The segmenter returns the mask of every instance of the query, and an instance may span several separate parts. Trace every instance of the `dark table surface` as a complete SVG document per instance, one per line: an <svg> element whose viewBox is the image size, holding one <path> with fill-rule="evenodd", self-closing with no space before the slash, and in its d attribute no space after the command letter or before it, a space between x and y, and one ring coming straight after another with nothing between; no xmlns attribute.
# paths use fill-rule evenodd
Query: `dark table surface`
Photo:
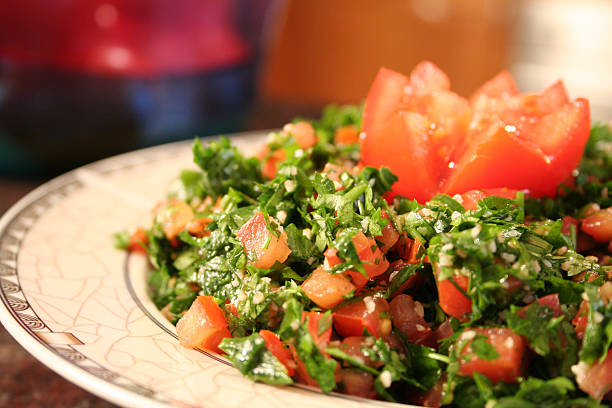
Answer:
<svg viewBox="0 0 612 408"><path fill-rule="evenodd" d="M102 408L114 407L115 406L89 393L64 379L34 358L13 339L0 324L0 407L53 407ZM12 179L0 177L0 215L29 191L43 183L43 179Z"/></svg>

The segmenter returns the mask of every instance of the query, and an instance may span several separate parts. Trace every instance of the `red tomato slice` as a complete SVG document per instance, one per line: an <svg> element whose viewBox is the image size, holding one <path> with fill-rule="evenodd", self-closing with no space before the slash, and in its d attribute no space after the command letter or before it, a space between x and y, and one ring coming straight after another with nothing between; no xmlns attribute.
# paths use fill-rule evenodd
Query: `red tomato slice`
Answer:
<svg viewBox="0 0 612 408"><path fill-rule="evenodd" d="M195 348L199 348L205 350L211 350L219 353L223 352L217 348L222 339L231 336L224 313L211 296L198 296L189 309L177 323L176 328L179 340L184 347Z"/></svg>
<svg viewBox="0 0 612 408"><path fill-rule="evenodd" d="M491 188L489 189L471 190L465 193L461 194L462 202L463 207L468 210L476 210L478 202L483 199L487 197L493 196L506 198L510 199L514 199L518 191L513 189L503 188Z"/></svg>
<svg viewBox="0 0 612 408"><path fill-rule="evenodd" d="M356 288L347 278L345 275L338 273L332 273L325 271L322 267L318 267L307 280L302 283L301 288L311 301L324 309L328 309L333 307L340 303L347 296L355 292Z"/></svg>
<svg viewBox="0 0 612 408"><path fill-rule="evenodd" d="M505 328L477 328L473 329L466 329L459 337L457 347L460 347L459 356L460 365L459 373L468 376L472 376L475 371L486 376L495 384L501 381L508 383L517 383L517 377L521 377L523 362L523 355L525 351L525 341L521 336L514 333L511 329ZM477 355L473 354L471 347L471 341L477 334L487 336L487 342L494 347L500 357L491 360L480 359Z"/></svg>
<svg viewBox="0 0 612 408"><path fill-rule="evenodd" d="M598 361L589 367L581 367L580 365L576 373L576 380L578 385L581 390L588 394L596 400L601 400L605 395L609 393L612 388L612 349L609 349L605 359L601 362Z"/></svg>
<svg viewBox="0 0 612 408"><path fill-rule="evenodd" d="M281 263L285 261L291 252L287 244L288 237L284 231L281 231L278 238L271 233L267 228L263 212L257 212L237 232L237 237L243 244L248 256L253 259L253 266L257 268L269 268L274 265L277 261Z"/></svg>
<svg viewBox="0 0 612 408"><path fill-rule="evenodd" d="M389 305L385 299L381 298L368 296L362 300L342 307L334 311L333 315L335 329L342 337L357 336L362 336L365 328L373 336L380 337L386 330L390 331L391 327L385 328L384 326L388 324L382 321L386 320L380 315L389 312Z"/></svg>
<svg viewBox="0 0 612 408"><path fill-rule="evenodd" d="M286 367L289 376L293 377L295 373L295 362L291 359L291 354L288 348L286 348L278 337L274 332L267 330L260 330L259 334L264 340L266 344L266 348Z"/></svg>

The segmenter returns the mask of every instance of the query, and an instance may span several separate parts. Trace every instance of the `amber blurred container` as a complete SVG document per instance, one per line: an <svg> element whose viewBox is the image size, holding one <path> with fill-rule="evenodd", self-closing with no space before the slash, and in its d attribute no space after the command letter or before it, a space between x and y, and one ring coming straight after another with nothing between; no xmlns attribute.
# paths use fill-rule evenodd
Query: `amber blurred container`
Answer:
<svg viewBox="0 0 612 408"><path fill-rule="evenodd" d="M330 102L348 103L362 101L379 67L384 66L407 74L420 60L429 59L439 65L451 78L453 89L464 95L469 94L481 83L508 65L510 57L510 40L516 17L517 2L506 0L493 1L489 0L394 0L373 2L369 0L315 0L305 1L295 0L288 3L286 17L270 53L261 87L262 97L266 103L281 106L296 104L303 109L314 108Z"/></svg>

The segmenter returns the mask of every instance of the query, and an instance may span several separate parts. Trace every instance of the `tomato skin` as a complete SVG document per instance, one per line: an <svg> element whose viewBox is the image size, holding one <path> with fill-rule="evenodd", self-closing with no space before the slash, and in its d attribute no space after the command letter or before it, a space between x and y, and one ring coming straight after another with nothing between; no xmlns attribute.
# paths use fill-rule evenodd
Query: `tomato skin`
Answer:
<svg viewBox="0 0 612 408"><path fill-rule="evenodd" d="M496 98L507 98L519 94L520 92L517 85L512 76L509 72L504 70L491 79L486 82L479 88L478 88L470 98L470 102L473 106L480 97Z"/></svg>
<svg viewBox="0 0 612 408"><path fill-rule="evenodd" d="M468 376L472 376L475 371L486 376L495 384L501 381L508 383L517 383L517 377L521 377L523 362L523 355L525 351L525 341L521 336L514 333L511 329L505 328L476 328L472 329L466 329L459 337L457 347L461 347L459 354L459 358L460 364L459 373ZM488 343L493 346L499 355L498 358L491 360L483 360L472 354L471 345L471 339L477 334L484 335L487 339Z"/></svg>
<svg viewBox="0 0 612 408"><path fill-rule="evenodd" d="M267 330L260 330L259 334L264 340L266 344L266 348L286 367L289 376L293 377L295 373L295 363L292 359L289 349L285 348L282 342L274 332Z"/></svg>
<svg viewBox="0 0 612 408"><path fill-rule="evenodd" d="M519 190L504 188L491 188L485 189L471 190L462 194L461 193L463 207L467 210L476 210L478 202L483 199L487 197L494 196L506 198L511 199L515 198Z"/></svg>
<svg viewBox="0 0 612 408"><path fill-rule="evenodd" d="M267 228L263 212L256 212L237 232L237 237L242 243L248 255L254 257L253 266L257 268L269 268L274 265L277 261L281 263L285 261L291 252L287 244L287 234L281 230L279 238L275 237Z"/></svg>
<svg viewBox="0 0 612 408"><path fill-rule="evenodd" d="M301 288L312 301L319 306L325 309L332 308L341 302L347 296L355 291L356 287L349 281L345 275L332 273L325 271L321 266L311 273L309 278L302 283Z"/></svg>
<svg viewBox="0 0 612 408"><path fill-rule="evenodd" d="M612 206L595 212L583 219L581 225L581 230L593 238L598 242L603 243L612 241Z"/></svg>
<svg viewBox="0 0 612 408"><path fill-rule="evenodd" d="M189 309L178 322L176 326L179 341L184 347L193 348L197 348L214 351L218 353L222 353L218 346L222 339L227 337L231 337L225 315L212 296L198 296Z"/></svg>
<svg viewBox="0 0 612 408"><path fill-rule="evenodd" d="M147 252L146 246L148 243L148 237L146 231L142 228L137 228L130 236L128 247L128 252L136 252L146 254Z"/></svg>
<svg viewBox="0 0 612 408"><path fill-rule="evenodd" d="M343 337L358 336L362 336L364 329L376 337L381 337L386 329L387 324L380 314L389 312L389 304L384 298L367 296L364 300L358 301L334 310L333 315L334 326L337 332ZM389 324L388 329L391 328Z"/></svg>
<svg viewBox="0 0 612 408"><path fill-rule="evenodd" d="M612 388L612 348L607 353L606 358L601 362L598 360L584 371L577 371L576 380L579 388L596 400L601 400Z"/></svg>
<svg viewBox="0 0 612 408"><path fill-rule="evenodd" d="M404 294L400 294L391 301L389 307L389 312L391 316L394 328L405 334L407 340L412 343L425 344L433 332L424 318L424 310L422 304L413 300L411 296Z"/></svg>
<svg viewBox="0 0 612 408"><path fill-rule="evenodd" d="M410 75L410 90L412 93L421 94L429 93L435 91L446 91L450 89L450 81L447 75L443 71L430 61L425 60L416 65L413 69Z"/></svg>

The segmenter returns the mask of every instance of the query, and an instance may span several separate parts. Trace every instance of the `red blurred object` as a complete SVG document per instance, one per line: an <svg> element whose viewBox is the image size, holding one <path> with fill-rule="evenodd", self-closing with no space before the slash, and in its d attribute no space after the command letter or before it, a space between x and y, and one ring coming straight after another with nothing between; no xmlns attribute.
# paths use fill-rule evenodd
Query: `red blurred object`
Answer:
<svg viewBox="0 0 612 408"><path fill-rule="evenodd" d="M21 65L42 66L86 72L101 75L128 75L145 76L197 72L232 65L245 60L251 51L248 45L237 30L233 17L235 4L229 0L184 0L179 3L165 0L152 1L136 0L127 2L118 0L96 1L30 1L8 0L3 3L4 10L0 17L0 53L4 59Z"/></svg>

